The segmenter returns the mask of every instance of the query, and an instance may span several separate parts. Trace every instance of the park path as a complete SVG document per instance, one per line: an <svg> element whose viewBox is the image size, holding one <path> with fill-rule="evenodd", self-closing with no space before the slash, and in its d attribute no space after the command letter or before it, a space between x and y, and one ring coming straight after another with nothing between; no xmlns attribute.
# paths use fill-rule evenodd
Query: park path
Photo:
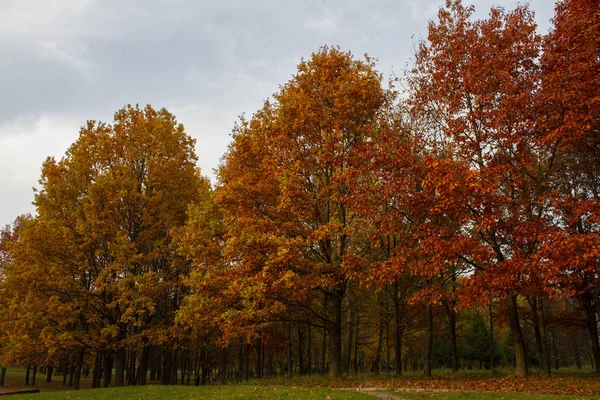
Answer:
<svg viewBox="0 0 600 400"><path fill-rule="evenodd" d="M355 391L361 393L373 396L379 399L388 400L407 400L401 396L396 392L391 392L390 389L384 388L362 388L358 389L342 389L345 390Z"/></svg>

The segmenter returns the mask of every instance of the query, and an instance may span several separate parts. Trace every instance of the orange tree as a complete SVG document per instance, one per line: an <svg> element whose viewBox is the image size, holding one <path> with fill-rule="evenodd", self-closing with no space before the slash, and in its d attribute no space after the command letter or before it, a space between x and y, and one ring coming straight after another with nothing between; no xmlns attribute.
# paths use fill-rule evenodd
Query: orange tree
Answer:
<svg viewBox="0 0 600 400"><path fill-rule="evenodd" d="M361 267L365 248L364 232L367 228L348 203L353 186L349 172L365 161L358 149L373 136L379 112L389 96L381 87L381 77L374 69L373 60L357 61L348 53L335 48L324 47L298 65L298 73L249 121L241 124L219 173L220 186L217 190L216 201L223 214L228 262L223 271L231 277L229 288L238 285L241 298L229 315L237 321L267 322L272 315L282 315L287 306L309 309L314 321L326 327L330 338L331 374L342 374L342 321L344 297L351 281ZM314 296L326 299L317 306L306 300Z"/></svg>
<svg viewBox="0 0 600 400"><path fill-rule="evenodd" d="M545 255L563 272L555 282L569 294L575 295L585 310L585 318L592 342L592 350L596 371L600 372L600 349L597 324L598 278L600 263L600 234L599 230L600 194L600 66L598 60L598 50L600 46L600 11L597 2L585 0L568 0L558 2L551 32L545 37L542 61L542 84L539 104L544 116L540 125L544 128L545 141L555 147L557 166L552 187L555 192L554 211L557 222L555 228L547 237Z"/></svg>
<svg viewBox="0 0 600 400"><path fill-rule="evenodd" d="M517 295L539 288L547 288L546 281L537 277L548 275L538 248L552 221L547 187L553 164L552 146L543 140L536 122L538 118L536 102L540 77L539 59L542 39L537 33L532 13L524 6L509 12L496 8L491 9L488 19L471 21L472 7L464 7L460 1L447 1L446 8L439 11L439 23L430 23L428 41L420 44L416 56L415 66L408 78L412 111L424 125L439 157L430 157L429 170L425 183L432 188L436 200L430 210L432 218L445 218L455 222L450 227L454 232L440 233L440 224L435 227L438 233L430 236L422 245L436 263L459 262L470 267L462 289L464 306L491 295L504 298L515 343L516 375L528 374L525 349L517 308Z"/></svg>

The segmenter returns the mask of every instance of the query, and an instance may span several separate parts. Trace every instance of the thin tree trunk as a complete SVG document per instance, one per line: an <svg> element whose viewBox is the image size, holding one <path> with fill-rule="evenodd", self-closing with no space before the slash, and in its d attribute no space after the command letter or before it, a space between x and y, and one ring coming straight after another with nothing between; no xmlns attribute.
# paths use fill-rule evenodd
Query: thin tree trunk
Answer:
<svg viewBox="0 0 600 400"><path fill-rule="evenodd" d="M31 382L34 387L36 383L36 379L38 367L37 364L34 364L32 368L33 370L32 376L32 380Z"/></svg>
<svg viewBox="0 0 600 400"><path fill-rule="evenodd" d="M403 314L400 308L399 289L399 285L397 281L393 283L393 289L394 297L393 301L394 313L394 332L395 354L395 374L399 377L402 373L402 364L401 360L402 356L402 324Z"/></svg>
<svg viewBox="0 0 600 400"><path fill-rule="evenodd" d="M114 386L119 387L124 386L125 382L125 376L126 363L127 359L126 358L126 350L123 348L119 348L115 354L115 371Z"/></svg>
<svg viewBox="0 0 600 400"><path fill-rule="evenodd" d="M255 377L260 380L263 376L262 375L262 337L263 336L259 335L255 343Z"/></svg>
<svg viewBox="0 0 600 400"><path fill-rule="evenodd" d="M76 363L75 367L73 384L74 390L79 390L80 386L81 374L86 350L83 346L79 351L77 355Z"/></svg>
<svg viewBox="0 0 600 400"><path fill-rule="evenodd" d="M46 374L46 381L47 383L51 383L52 382L53 370L53 366L49 366L47 369Z"/></svg>
<svg viewBox="0 0 600 400"><path fill-rule="evenodd" d="M28 363L26 367L26 372L24 380L24 385L29 385L30 383L30 373L31 365Z"/></svg>
<svg viewBox="0 0 600 400"><path fill-rule="evenodd" d="M360 313L357 313L356 318L355 342L354 349L354 371L356 375L359 371L359 331Z"/></svg>
<svg viewBox="0 0 600 400"><path fill-rule="evenodd" d="M136 380L137 385L145 385L147 376L148 364L150 353L150 347L146 344L142 349L140 357L140 362L137 373Z"/></svg>
<svg viewBox="0 0 600 400"><path fill-rule="evenodd" d="M97 350L95 357L94 366L92 376L92 388L99 388L100 386L100 379L102 368L102 352L98 351Z"/></svg>
<svg viewBox="0 0 600 400"><path fill-rule="evenodd" d="M349 285L347 291L348 306L347 323L348 328L346 334L346 344L343 349L342 362L342 373L346 375L349 371L352 355L352 350L354 342L354 324L356 311L354 301L354 291L352 285Z"/></svg>
<svg viewBox="0 0 600 400"><path fill-rule="evenodd" d="M587 325L589 334L590 335L592 352L594 363L595 371L600 374L600 349L597 318L596 315L595 302L590 294L586 292L584 299L584 305L586 312Z"/></svg>
<svg viewBox="0 0 600 400"><path fill-rule="evenodd" d="M433 314L432 305L428 303L427 308L427 322L426 339L426 343L424 361L424 373L426 377L432 377L431 362L431 358L433 342Z"/></svg>
<svg viewBox="0 0 600 400"><path fill-rule="evenodd" d="M301 329L301 324L297 322L296 327L297 325L298 343L298 363L299 375L304 375L304 358L303 333Z"/></svg>
<svg viewBox="0 0 600 400"><path fill-rule="evenodd" d="M308 367L307 372L309 376L311 375L312 371L312 352L313 350L312 345L311 328L310 319L307 325L308 333L308 345L307 343L308 349L308 358L307 363L308 361Z"/></svg>
<svg viewBox="0 0 600 400"><path fill-rule="evenodd" d="M292 338L291 321L288 321L288 371L289 377L292 377L293 373L292 351ZM289 313L288 316L290 315Z"/></svg>
<svg viewBox="0 0 600 400"><path fill-rule="evenodd" d="M449 334L452 347L452 369L455 373L459 368L458 354L457 337L456 324L457 316L455 311L450 304L446 303L446 307L449 326Z"/></svg>
<svg viewBox="0 0 600 400"><path fill-rule="evenodd" d="M7 368L4 367L0 369L0 387L4 386L5 379L6 373Z"/></svg>
<svg viewBox="0 0 600 400"><path fill-rule="evenodd" d="M330 317L332 321L329 325L330 349L330 374L335 377L341 376L342 372L342 305L343 291L338 290L336 293L332 294L329 299Z"/></svg>
<svg viewBox="0 0 600 400"><path fill-rule="evenodd" d="M494 349L494 327L493 314L492 299L490 299L490 302L488 310L489 314L489 342L490 364L490 369L493 371L495 368L495 363L494 358L495 360Z"/></svg>
<svg viewBox="0 0 600 400"><path fill-rule="evenodd" d="M103 382L103 386L104 388L108 388L112 382L113 357L111 349L104 354L104 364L103 373L104 377Z"/></svg>
<svg viewBox="0 0 600 400"><path fill-rule="evenodd" d="M518 312L517 303L517 295L511 292L506 299L507 311L509 319L511 331L514 339L514 349L516 365L515 374L517 376L523 377L527 376L529 372L528 369L526 353Z"/></svg>

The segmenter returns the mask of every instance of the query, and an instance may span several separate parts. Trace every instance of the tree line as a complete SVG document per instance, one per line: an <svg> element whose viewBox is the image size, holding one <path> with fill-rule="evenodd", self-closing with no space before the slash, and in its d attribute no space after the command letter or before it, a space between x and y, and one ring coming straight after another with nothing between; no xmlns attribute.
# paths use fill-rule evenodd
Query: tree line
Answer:
<svg viewBox="0 0 600 400"><path fill-rule="evenodd" d="M384 84L372 58L359 59L337 47L323 47L298 65L298 72L250 118L242 117L233 130L232 141L217 171L218 183L213 186L196 168L195 142L170 112L129 105L116 113L112 124L89 120L62 160L46 159L35 197L36 216L21 216L0 234L0 386L8 365L25 365L33 380L40 366L51 380L54 370L77 389L82 376L92 375L92 387L143 385L149 380L166 384L299 374L422 371L430 377L433 368L491 368L514 365L516 376L527 376L534 365L549 375L552 367L591 364L599 373L598 300L600 256L600 11L593 0L564 0L557 2L551 31L543 36L537 31L533 13L524 5L511 10L492 8L486 19L473 20L474 7L448 0L415 50L414 62L404 75Z"/></svg>

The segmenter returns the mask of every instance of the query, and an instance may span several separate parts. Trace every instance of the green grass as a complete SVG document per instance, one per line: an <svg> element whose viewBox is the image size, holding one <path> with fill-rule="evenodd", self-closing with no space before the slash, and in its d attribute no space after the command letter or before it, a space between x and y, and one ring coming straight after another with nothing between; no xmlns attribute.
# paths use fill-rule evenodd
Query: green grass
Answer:
<svg viewBox="0 0 600 400"><path fill-rule="evenodd" d="M94 389L75 391L49 392L34 394L24 394L4 397L8 400L95 400L124 399L159 399L172 400L213 399L217 400L226 399L262 399L266 400L273 399L322 400L328 399L335 400L357 400L374 399L373 397L355 392L322 388L267 386L242 386L235 385L227 386L214 385L201 387L177 386L155 386Z"/></svg>
<svg viewBox="0 0 600 400"><path fill-rule="evenodd" d="M451 400L537 400L586 400L595 400L599 398L595 396L563 395L559 395L516 393L494 392L496 393L484 392L415 392L403 391L399 393L391 392L404 399L410 400L417 399L421 400L426 399Z"/></svg>

